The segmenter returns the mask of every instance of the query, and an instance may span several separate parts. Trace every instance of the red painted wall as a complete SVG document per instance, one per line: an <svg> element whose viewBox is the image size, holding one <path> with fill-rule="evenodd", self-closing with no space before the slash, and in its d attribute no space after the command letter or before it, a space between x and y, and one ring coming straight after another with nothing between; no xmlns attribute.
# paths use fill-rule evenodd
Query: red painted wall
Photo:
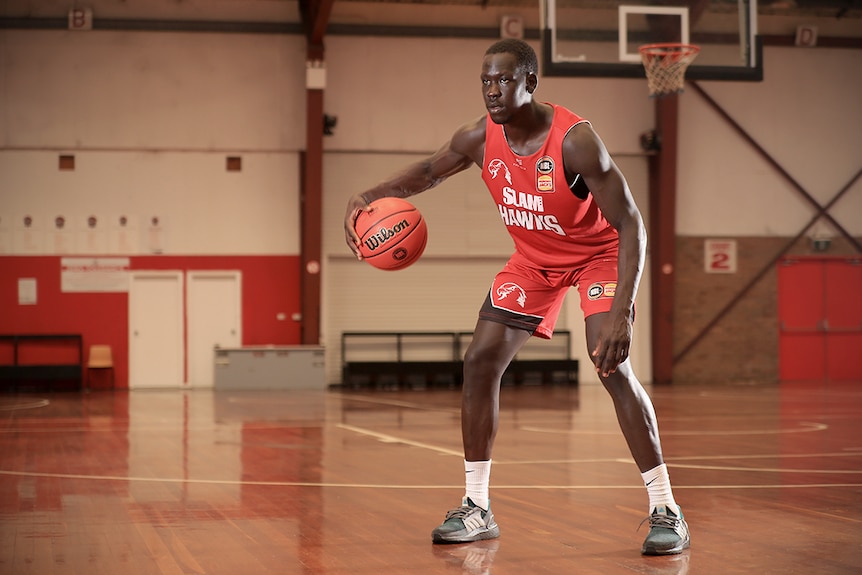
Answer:
<svg viewBox="0 0 862 575"><path fill-rule="evenodd" d="M1 256L0 261L0 334L37 334L78 333L83 336L86 363L89 346L93 344L110 344L113 349L117 388L128 388L128 293L64 293L60 292L61 272L61 256ZM291 320L291 315L300 311L300 256L130 256L130 270L239 270L242 274L242 345L300 345L300 322ZM18 278L37 278L37 305L18 305ZM283 312L288 316L284 321L277 320L276 315Z"/></svg>

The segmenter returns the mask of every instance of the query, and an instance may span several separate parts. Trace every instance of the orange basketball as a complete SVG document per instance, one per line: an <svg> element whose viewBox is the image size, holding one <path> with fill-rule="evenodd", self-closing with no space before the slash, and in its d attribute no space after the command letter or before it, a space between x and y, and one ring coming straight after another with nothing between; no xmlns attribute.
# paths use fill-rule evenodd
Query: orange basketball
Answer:
<svg viewBox="0 0 862 575"><path fill-rule="evenodd" d="M360 238L360 252L364 260L376 268L389 271L403 269L414 263L424 251L427 241L427 227L424 219L418 209L405 199L387 197L376 200L370 204L370 210L361 212L357 218L354 227Z"/></svg>

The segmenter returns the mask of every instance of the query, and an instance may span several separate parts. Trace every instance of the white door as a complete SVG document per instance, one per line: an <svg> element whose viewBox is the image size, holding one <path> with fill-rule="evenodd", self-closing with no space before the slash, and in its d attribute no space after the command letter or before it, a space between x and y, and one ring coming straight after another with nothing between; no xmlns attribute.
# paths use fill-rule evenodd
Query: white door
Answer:
<svg viewBox="0 0 862 575"><path fill-rule="evenodd" d="M129 389L165 387L181 387L184 380L183 273L179 271L135 271L130 273L129 302Z"/></svg>
<svg viewBox="0 0 862 575"><path fill-rule="evenodd" d="M216 346L224 348L239 347L241 342L241 271L197 271L188 273L187 302L189 385L197 387L214 387L214 350Z"/></svg>

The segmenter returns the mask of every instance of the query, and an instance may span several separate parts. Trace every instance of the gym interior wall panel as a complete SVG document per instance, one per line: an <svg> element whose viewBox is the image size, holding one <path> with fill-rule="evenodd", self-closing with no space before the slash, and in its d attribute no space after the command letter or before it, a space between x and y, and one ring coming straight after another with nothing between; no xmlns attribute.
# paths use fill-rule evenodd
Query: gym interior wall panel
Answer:
<svg viewBox="0 0 862 575"><path fill-rule="evenodd" d="M305 67L304 44L302 36L286 35L100 31L80 32L32 30L2 30L4 50L0 60L5 81L5 97L0 105L6 117L6 147L47 147L131 149L231 149L276 150L301 148L304 141L305 111Z"/></svg>
<svg viewBox="0 0 862 575"><path fill-rule="evenodd" d="M26 214L35 217L38 223L35 233L46 236L39 253L57 253L49 241L56 230L54 222L59 215L65 219L68 232L74 234L87 229L88 218L95 217L98 232L110 237L116 232L121 218L126 218L130 239L125 248L106 240L104 253L127 255L159 252L167 254L298 254L300 250L298 153L242 153L242 172L226 171L226 154L198 152L93 151L75 152L75 171L58 171L58 153L48 151L0 151L0 170L3 174L0 197L0 253L22 253L12 240ZM102 255L73 244L69 249L71 254ZM148 235L156 227L161 237L158 246L153 246Z"/></svg>
<svg viewBox="0 0 862 575"><path fill-rule="evenodd" d="M701 82L700 87L821 205L826 204L861 169L859 151L862 147L862 108L857 104L862 88L862 51L855 49L768 47L764 52L764 80L760 82ZM680 98L679 195L676 231L681 235L794 236L818 211L698 94L689 89ZM862 182L857 182L831 214L853 235L862 234Z"/></svg>
<svg viewBox="0 0 862 575"><path fill-rule="evenodd" d="M482 56L488 44L488 40L357 36L331 36L327 41L326 63L327 69L326 112L339 118L334 135L325 139L327 150L344 150L423 152L434 151L447 141L457 127L481 116L485 111L482 99L480 77ZM432 49L434 58L427 57Z"/></svg>

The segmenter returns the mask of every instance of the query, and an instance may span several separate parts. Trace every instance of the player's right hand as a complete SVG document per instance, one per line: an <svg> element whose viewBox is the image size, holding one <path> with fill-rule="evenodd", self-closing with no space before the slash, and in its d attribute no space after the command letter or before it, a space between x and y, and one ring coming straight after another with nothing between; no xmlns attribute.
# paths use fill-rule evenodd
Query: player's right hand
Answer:
<svg viewBox="0 0 862 575"><path fill-rule="evenodd" d="M348 246L359 261L363 259L359 249L359 245L360 239L355 230L355 223L357 218L361 212L369 210L369 204L362 194L354 194L348 201L344 221L345 240Z"/></svg>

